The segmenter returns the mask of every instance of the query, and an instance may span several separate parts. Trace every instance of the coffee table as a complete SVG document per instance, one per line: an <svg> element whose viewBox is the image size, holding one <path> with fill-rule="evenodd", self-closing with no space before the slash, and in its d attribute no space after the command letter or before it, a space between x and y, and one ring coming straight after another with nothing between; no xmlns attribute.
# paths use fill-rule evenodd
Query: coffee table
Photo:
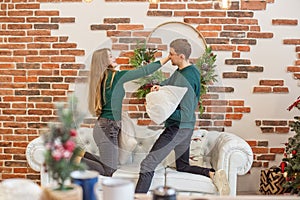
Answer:
<svg viewBox="0 0 300 200"><path fill-rule="evenodd" d="M176 200L276 200L299 200L300 198L299 196L283 195L247 195L229 196L225 196L207 195L199 194L195 194L190 196L184 195L178 195L176 196ZM135 196L134 200L152 200L152 195L150 194L135 194ZM99 200L102 200L102 197L100 197Z"/></svg>

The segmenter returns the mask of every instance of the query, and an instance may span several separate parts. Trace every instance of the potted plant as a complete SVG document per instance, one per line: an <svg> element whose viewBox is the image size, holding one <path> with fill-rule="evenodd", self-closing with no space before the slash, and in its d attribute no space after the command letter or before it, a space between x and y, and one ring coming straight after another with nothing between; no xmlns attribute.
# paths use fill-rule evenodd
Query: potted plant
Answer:
<svg viewBox="0 0 300 200"><path fill-rule="evenodd" d="M74 189L75 185L67 184L67 182L70 178L71 172L78 170L83 170L87 167L83 164L78 162L78 157L81 152L81 148L76 144L76 137L77 135L76 126L80 124L84 117L77 111L77 100L74 96L70 96L66 106L62 103L56 104L58 118L57 122L49 124L49 131L43 134L44 145L46 149L45 154L45 169L49 173L51 178L56 181L57 185L53 190L62 191L66 191Z"/></svg>

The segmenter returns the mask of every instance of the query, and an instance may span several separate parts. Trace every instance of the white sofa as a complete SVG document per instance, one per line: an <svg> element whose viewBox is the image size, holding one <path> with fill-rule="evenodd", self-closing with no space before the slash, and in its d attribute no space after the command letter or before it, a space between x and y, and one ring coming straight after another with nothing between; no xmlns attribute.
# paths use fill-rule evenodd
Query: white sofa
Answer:
<svg viewBox="0 0 300 200"><path fill-rule="evenodd" d="M237 176L246 174L251 167L253 160L253 153L249 145L241 138L231 133L201 130L195 130L191 142L191 163L194 164L208 167L211 166L215 169L224 169L227 174L231 190L230 195L236 196ZM137 182L139 171L140 163L146 155L155 140L162 130L152 130L145 127L137 126L135 122L126 115L123 118L123 126L120 141L120 164L118 169L113 176L118 177L127 178ZM174 156L172 152L156 169L150 190L160 186L166 185L174 188L179 192L194 192L206 194L218 194L216 188L210 179L204 176L181 172L177 172L174 168ZM42 139L39 137L29 143L27 147L26 154L27 160L32 169L40 172L41 185L47 185L50 181L49 176L43 169L43 156L44 148ZM81 128L77 131L79 132L78 143L87 151L98 154L98 150L93 139L91 128ZM99 178L106 178L101 176Z"/></svg>

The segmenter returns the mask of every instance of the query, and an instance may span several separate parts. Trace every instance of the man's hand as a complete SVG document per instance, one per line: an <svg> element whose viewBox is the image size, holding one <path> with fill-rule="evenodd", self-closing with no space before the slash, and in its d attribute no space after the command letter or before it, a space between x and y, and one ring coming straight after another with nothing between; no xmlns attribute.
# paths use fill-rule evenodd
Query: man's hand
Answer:
<svg viewBox="0 0 300 200"><path fill-rule="evenodd" d="M161 88L160 87L159 85L155 85L153 86L152 86L150 90L151 92L156 91L157 91Z"/></svg>

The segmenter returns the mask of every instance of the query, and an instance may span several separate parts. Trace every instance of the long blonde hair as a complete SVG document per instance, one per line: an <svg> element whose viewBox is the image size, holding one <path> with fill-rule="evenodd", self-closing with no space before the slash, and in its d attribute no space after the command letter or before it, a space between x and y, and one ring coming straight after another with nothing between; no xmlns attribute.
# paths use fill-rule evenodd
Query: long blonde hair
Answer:
<svg viewBox="0 0 300 200"><path fill-rule="evenodd" d="M102 92L103 93L104 93L102 89L103 80L107 78L107 69L113 68L110 66L109 53L111 50L108 48L103 48L95 51L93 54L91 62L91 67L89 77L89 87L88 102L88 106L89 112L93 115L99 116L101 114L103 102L102 103L103 96Z"/></svg>

